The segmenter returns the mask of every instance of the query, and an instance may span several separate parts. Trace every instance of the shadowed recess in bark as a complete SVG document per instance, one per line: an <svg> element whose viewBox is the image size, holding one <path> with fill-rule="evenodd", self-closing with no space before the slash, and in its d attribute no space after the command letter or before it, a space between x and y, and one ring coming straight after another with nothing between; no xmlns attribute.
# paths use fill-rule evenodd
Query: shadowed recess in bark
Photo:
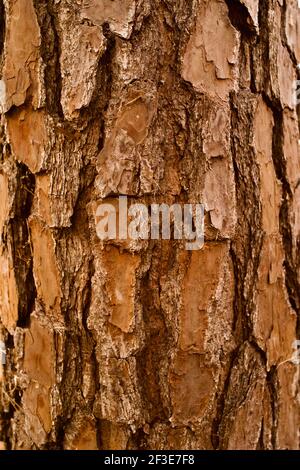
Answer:
<svg viewBox="0 0 300 470"><path fill-rule="evenodd" d="M3 0L1 0L0 3L0 55L2 55L4 43L5 31L5 12Z"/></svg>

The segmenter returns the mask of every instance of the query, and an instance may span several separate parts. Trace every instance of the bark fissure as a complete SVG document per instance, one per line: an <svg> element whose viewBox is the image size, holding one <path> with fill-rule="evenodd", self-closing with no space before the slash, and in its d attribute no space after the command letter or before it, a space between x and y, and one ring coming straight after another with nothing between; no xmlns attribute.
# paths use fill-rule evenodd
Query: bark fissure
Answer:
<svg viewBox="0 0 300 470"><path fill-rule="evenodd" d="M45 86L47 107L51 115L56 116L60 119L63 119L63 113L61 105L61 96L62 82L60 64L60 57L61 51L55 7L55 2L52 0L34 0L34 5L41 32L41 56L45 65L44 74L45 72Z"/></svg>
<svg viewBox="0 0 300 470"><path fill-rule="evenodd" d="M0 52L1 60L0 65L2 68L2 56L4 44L5 32L5 10L3 0L1 0L0 3Z"/></svg>

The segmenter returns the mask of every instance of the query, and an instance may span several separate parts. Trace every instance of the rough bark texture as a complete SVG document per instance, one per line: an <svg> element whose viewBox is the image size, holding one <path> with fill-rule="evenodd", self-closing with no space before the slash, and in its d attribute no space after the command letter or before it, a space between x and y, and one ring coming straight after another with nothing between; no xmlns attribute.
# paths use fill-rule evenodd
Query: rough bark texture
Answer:
<svg viewBox="0 0 300 470"><path fill-rule="evenodd" d="M291 362L294 341L300 338L300 197L299 125L294 96L300 52L300 14L295 0L0 0L0 69L1 79L0 176L0 302L1 336L6 346L6 363L1 372L1 440L11 449L299 449L299 367ZM115 241L102 245L95 233L95 209L100 200L114 201L121 194L142 202L204 202L206 209L206 238L203 250L188 253L180 241Z"/></svg>

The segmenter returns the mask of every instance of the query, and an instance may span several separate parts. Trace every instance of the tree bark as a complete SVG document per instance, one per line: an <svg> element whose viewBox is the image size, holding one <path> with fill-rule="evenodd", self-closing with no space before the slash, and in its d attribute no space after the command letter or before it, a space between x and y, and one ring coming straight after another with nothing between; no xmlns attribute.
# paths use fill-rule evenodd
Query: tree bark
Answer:
<svg viewBox="0 0 300 470"><path fill-rule="evenodd" d="M1 374L1 439L7 449L299 449L299 370L296 339L300 339L300 193L299 122L294 92L300 60L300 16L297 0L41 0L0 0L0 151L0 304L1 336L6 352ZM181 240L113 240L103 244L96 235L95 209L100 201L116 203L120 195L127 195L131 203L203 203L205 207L205 246L199 251L186 251Z"/></svg>

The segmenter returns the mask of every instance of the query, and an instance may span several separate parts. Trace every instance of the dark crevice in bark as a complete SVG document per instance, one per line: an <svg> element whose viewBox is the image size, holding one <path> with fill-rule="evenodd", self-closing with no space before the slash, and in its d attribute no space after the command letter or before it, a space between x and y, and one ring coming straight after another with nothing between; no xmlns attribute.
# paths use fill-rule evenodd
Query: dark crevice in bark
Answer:
<svg viewBox="0 0 300 470"><path fill-rule="evenodd" d="M6 449L7 450L12 450L12 432L11 423L14 417L14 414L15 410L12 404L10 404L8 410L6 411L1 410L0 421L0 440L5 443Z"/></svg>
<svg viewBox="0 0 300 470"><path fill-rule="evenodd" d="M233 323L232 328L235 332L241 308L240 304L241 300L239 294L238 294L241 290L240 284L241 280L239 275L240 269L241 271L239 260L235 252L232 241L230 247L230 254L232 259L233 265L233 270L235 283L234 284L235 288L235 292L233 306ZM236 187L238 188L239 186L240 173L237 161L236 149L235 142L231 131L231 150L235 180ZM231 129L236 124L238 117L238 113L236 108L233 102L232 95L230 99L231 113Z"/></svg>
<svg viewBox="0 0 300 470"><path fill-rule="evenodd" d="M68 423L72 421L72 417L76 408L76 403L77 401L74 396L74 390L79 390L82 378L82 372L78 359L80 356L80 340L78 331L73 329L70 325L66 327L66 333L63 358L64 358L62 378L59 388L61 397L63 397L62 408L57 424L56 432L57 436L56 442L58 446L57 449L62 449L64 441L65 433Z"/></svg>
<svg viewBox="0 0 300 470"><path fill-rule="evenodd" d="M59 392L61 397L63 397L61 411L56 422L56 438L54 443L48 441L46 445L51 445L54 449L59 450L63 448L67 426L71 422L80 401L80 393L83 375L81 351L82 351L82 341L83 337L76 309L76 305L71 306L66 303L64 298L61 302L61 306L64 317L64 333L63 356L63 360L61 378L59 385ZM70 229L65 230L57 230L56 239L58 240L71 235ZM74 396L74 390L76 390L76 394ZM69 282L73 283L72 278Z"/></svg>
<svg viewBox="0 0 300 470"><path fill-rule="evenodd" d="M106 450L104 449L103 449L101 433L101 420L99 418L95 418L96 428L96 436L97 450Z"/></svg>
<svg viewBox="0 0 300 470"><path fill-rule="evenodd" d="M1 67L1 56L3 52L5 36L5 10L3 0L0 0L0 69Z"/></svg>
<svg viewBox="0 0 300 470"><path fill-rule="evenodd" d="M273 162L277 178L279 179L282 185L284 194L288 199L292 196L292 191L289 182L287 178L287 163L284 156L283 145L284 134L283 125L283 112L281 108L280 102L277 100L270 101L267 96L264 96L266 103L271 109L273 113L274 120L273 139L273 147L272 152Z"/></svg>
<svg viewBox="0 0 300 470"><path fill-rule="evenodd" d="M270 76L269 67L265 65L270 63L269 50L269 29L268 20L269 4L269 0L260 0L259 3L258 17L259 31L259 36L258 36L252 52L253 56L253 69L255 73L255 84L258 84L253 88L257 91L261 91L262 88L268 89L270 84ZM260 79L260 72L262 75L262 79Z"/></svg>
<svg viewBox="0 0 300 470"><path fill-rule="evenodd" d="M256 35L256 31L255 26L246 6L242 4L239 0L225 0L229 11L228 15L230 20L232 24L241 34L243 40L251 38Z"/></svg>
<svg viewBox="0 0 300 470"><path fill-rule="evenodd" d="M231 354L228 370L223 389L217 401L217 412L212 426L211 439L214 450L223 446L221 439L222 430L221 429L224 418L225 405L228 395L231 377L234 365L238 359L241 347L244 342L252 337L252 323L251 318L254 308L254 293L262 243L262 234L260 228L260 222L261 216L259 194L255 182L258 178L258 169L256 168L255 157L252 150L248 150L248 161L245 165L244 153L246 148L251 149L250 141L242 143L240 139L250 139L248 125L252 113L251 104L248 100L251 94L231 94L230 98L231 112L231 151L235 177L236 193L238 212L238 229L235 237L230 246L230 254L233 266L235 284L233 307L234 312L232 328L238 345ZM251 285L245 293L245 283L251 279ZM265 354L262 361L266 363ZM263 352L259 349L260 357Z"/></svg>
<svg viewBox="0 0 300 470"><path fill-rule="evenodd" d="M263 0L259 2L259 20L260 38L257 43L257 47L261 49L260 60L257 66L259 70L263 69L264 73L264 81L259 83L263 90L263 97L268 107L272 110L274 118L273 141L273 148L272 152L273 162L276 174L282 185L283 195L283 200L280 211L280 230L282 237L285 254L285 260L284 265L286 273L285 279L287 291L292 308L298 312L298 332L299 330L299 286L296 275L297 270L293 262L292 245L292 234L291 227L289 223L289 207L292 196L292 192L286 176L286 163L283 151L283 112L281 106L280 100L274 96L272 90L272 99L267 95L270 85L270 68L264 65L270 63L270 56L269 51L272 46L272 42L270 36L270 26L268 17L271 5L269 0ZM277 383L277 374L276 367L272 366L271 370L267 374L267 382L271 398L272 418L272 445L275 450L276 447L276 440L278 388ZM285 32L286 10L286 0L284 0L281 21L281 32L282 42L287 48L294 65L296 65L295 58L287 45Z"/></svg>
<svg viewBox="0 0 300 470"><path fill-rule="evenodd" d="M93 337L93 342L94 344L91 355L91 359L94 369L94 391L95 389L93 400L91 404L91 409L96 421L96 435L97 445L99 450L102 449L101 423L101 419L99 417L95 416L94 409L95 404L97 395L99 395L100 391L100 365L97 359L96 351L96 347L97 345L95 340Z"/></svg>
<svg viewBox="0 0 300 470"><path fill-rule="evenodd" d="M220 447L221 431L220 429L224 415L226 399L227 399L230 382L233 367L238 357L240 347L236 347L234 351L231 352L229 361L228 370L224 384L223 388L217 400L217 407L216 416L213 421L212 425L211 434L211 440L214 450L218 450Z"/></svg>
<svg viewBox="0 0 300 470"><path fill-rule="evenodd" d="M267 374L267 384L269 391L271 399L272 419L271 440L273 449L276 449L276 444L277 414L277 405L278 397L277 392L278 388L277 379L277 373L276 366L272 366L270 370Z"/></svg>
<svg viewBox="0 0 300 470"><path fill-rule="evenodd" d="M162 311L157 309L150 300L152 296L151 290L154 288L151 285L150 273L153 266L141 281L141 292L140 296L143 310L143 319L145 326L146 335L145 346L140 350L136 356L137 366L137 373L142 396L144 400L145 409L149 415L150 423L157 419L164 421L168 419L168 412L165 408L161 395L160 379L159 372L161 367L161 363L165 358L165 353L169 350L170 339L169 332ZM157 245L152 257L157 261L158 257L159 246ZM157 278L157 283L159 287L159 281Z"/></svg>
<svg viewBox="0 0 300 470"><path fill-rule="evenodd" d="M283 0L282 12L281 31L282 42L288 51L289 52L290 58L293 63L296 68L298 64L298 63L295 55L288 43L286 35L285 27L287 20L287 0Z"/></svg>
<svg viewBox="0 0 300 470"><path fill-rule="evenodd" d="M79 235L85 245L87 258L84 262L88 267L88 275L82 291L82 302L79 308L82 313L81 322L76 313L76 307L70 308L65 304L64 315L66 327L66 336L64 353L63 378L59 387L61 397L64 397L63 409L57 425L57 442L63 443L67 427L71 425L77 412L85 411L87 415L92 416L95 399L100 388L99 379L99 366L96 355L96 339L88 326L88 319L92 298L92 281L95 270L93 254L90 249L91 241L89 235L89 221L86 207L91 202L96 171L95 167L88 159L80 171L80 184L77 198L71 220L71 228L61 231L60 238L62 239L67 236ZM83 366L88 359L91 365L91 392L87 396L83 396L83 380L86 379ZM98 448L101 444L101 427L98 420L96 420L96 436ZM74 398L74 386L78 391L78 398ZM94 111L91 109L92 117Z"/></svg>
<svg viewBox="0 0 300 470"><path fill-rule="evenodd" d="M258 270L260 261L263 241L262 217L259 186L260 176L252 143L252 131L248 128L253 116L256 103L256 96L248 92L242 92L231 95L231 148L235 178L237 205L238 210L237 214L238 220L237 231L234 239L231 244L230 251L234 269L235 286L233 331L238 345L247 340L260 357L262 364L266 370L267 360L266 353L259 347L253 335L253 325L252 320L255 309L255 300ZM231 364L229 374L226 380L225 390L219 406L223 406L226 402L227 390L235 359L238 353L239 349L234 352L234 358ZM220 417L218 427L222 425L223 417ZM219 444L216 438L215 445Z"/></svg>
<svg viewBox="0 0 300 470"><path fill-rule="evenodd" d="M86 284L83 294L83 309L82 320L83 326L88 333L89 329L88 331L87 321L90 309L92 298L92 281L95 271L94 260L91 258L89 262L89 277Z"/></svg>
<svg viewBox="0 0 300 470"><path fill-rule="evenodd" d="M259 437L255 451L256 450L264 450L264 421L262 418L261 427L260 435Z"/></svg>
<svg viewBox="0 0 300 470"><path fill-rule="evenodd" d="M103 23L102 28L103 35L110 41L110 40L114 40L114 35L110 28L110 26L108 22L104 22L106 23Z"/></svg>
<svg viewBox="0 0 300 470"><path fill-rule="evenodd" d="M187 0L176 2L172 0L163 0L162 2L158 1L159 6L163 6L166 11L171 14L174 21L174 23L180 32L180 33L184 32L182 30L188 31L193 29L193 25L195 18L195 10L197 13L197 5L195 9L195 4L194 0Z"/></svg>
<svg viewBox="0 0 300 470"><path fill-rule="evenodd" d="M111 96L111 89L113 81L113 68L112 63L114 58L116 42L115 35L111 31L108 24L106 23L102 26L102 31L107 40L105 51L99 62L96 79L96 84L93 95L91 99L91 103L87 110L92 111L94 116L100 114L101 119L104 120L103 112L106 110L109 104Z"/></svg>
<svg viewBox="0 0 300 470"><path fill-rule="evenodd" d="M2 395L3 400L1 404L0 415L0 440L4 441L7 450L12 450L13 434L11 422L14 419L16 410L18 410L21 404L22 392L13 379L16 376L17 372L14 361L14 337L6 331L4 334L4 339L6 351L6 359L4 367L4 379L2 383L0 383L2 389L0 392Z"/></svg>
<svg viewBox="0 0 300 470"><path fill-rule="evenodd" d="M258 92L256 84L255 75L255 65L254 48L253 45L250 49L250 75L251 73L250 80L250 91L254 94L256 94Z"/></svg>
<svg viewBox="0 0 300 470"><path fill-rule="evenodd" d="M76 376L78 380L78 388L81 392L81 396L80 401L74 401L74 397L69 396L70 401L69 406L74 405L74 410L82 410L85 406L89 415L93 415L93 408L97 394L100 388L99 379L99 366L96 355L96 339L88 326L88 318L90 311L92 296L92 281L95 270L94 260L92 252L87 248L86 253L88 257L88 277L82 293L82 326L78 325L77 330L78 334L73 336L68 332L70 346L68 351L64 352L65 361L64 370L64 378L61 387L61 396L65 397L66 393L66 388L71 389L69 382L68 375L75 368L68 361L73 345L73 357L75 352L80 361L76 360L76 367L77 371ZM89 163L80 170L80 186L78 196L71 219L72 225L70 232L74 231L85 238L86 247L90 246L88 214L86 208L91 200L93 187L96 174L96 168ZM81 353L88 348L89 352L89 360L92 366L91 379L94 382L92 386L94 391L91 395L84 397L82 393L83 383L84 377L82 365L86 362L87 358ZM73 419L67 418L68 410L66 406L63 417L60 418L59 433L63 435L65 431L67 423ZM77 320L73 319L73 313L70 311L65 319L69 326L68 330L73 330ZM101 427L100 422L97 418L96 423L96 437L98 448L101 446Z"/></svg>
<svg viewBox="0 0 300 470"><path fill-rule="evenodd" d="M238 410L245 400L249 392L254 385L262 380L264 376L264 368L265 362L261 350L257 351L257 347L250 342L246 341L233 351L229 367L229 371L226 380L223 394L218 405L222 407L220 414L217 433L219 440L217 450L224 450L228 449L228 440L229 432L234 422L234 410ZM247 369L244 369L245 359L248 364Z"/></svg>
<svg viewBox="0 0 300 470"><path fill-rule="evenodd" d="M88 404L89 411L92 416L95 403L95 400L100 389L100 381L99 383L100 372L99 365L96 354L96 348L97 344L92 332L89 328L87 323L88 317L90 310L92 298L92 282L95 271L94 259L92 257L89 262L89 278L86 286L86 290L85 295L83 299L83 317L82 319L83 325L89 346L91 349L90 357L90 361L92 366L92 372L91 372L93 383L93 391L92 396L82 397L84 401ZM96 418L96 438L98 449L102 448L101 447L101 435L100 420ZM81 389L83 385L84 376L82 373ZM82 358L82 363L84 363L85 358Z"/></svg>
<svg viewBox="0 0 300 470"><path fill-rule="evenodd" d="M225 406L227 402L229 389L231 378L232 373L236 364L238 364L239 359L243 342L231 353L228 368L228 373L225 380L224 386L218 398L217 403L217 411L215 419L214 418L211 434L211 439L214 449L216 450L220 449L220 440L222 437L221 427L224 419ZM257 352L261 359L261 363L266 367L267 361L266 353L262 350L252 338L249 342L249 345Z"/></svg>
<svg viewBox="0 0 300 470"><path fill-rule="evenodd" d="M287 290L290 304L293 309L297 314L297 333L300 334L300 286L297 274L299 267L296 262L299 258L299 247L296 248L296 256L294 256L293 249L293 237L292 228L290 222L290 211L293 195L287 176L287 163L284 154L284 145L283 112L279 102L273 102L265 96L266 103L272 110L274 118L273 143L272 157L277 179L281 182L282 188L282 203L280 209L280 216L279 221L285 255L284 266L286 275L285 280Z"/></svg>
<svg viewBox="0 0 300 470"><path fill-rule="evenodd" d="M99 62L96 78L96 83L92 97L88 106L82 108L78 119L68 126L74 126L72 132L74 132L74 128L83 129L93 125L93 121L97 121L100 129L97 153L98 155L103 148L105 142L105 114L108 108L111 98L113 78L113 68L112 64L114 56L116 39L114 35L109 29L109 25L105 23L102 28L102 31L107 40L106 48L104 53ZM97 154L90 160L93 165L97 163Z"/></svg>
<svg viewBox="0 0 300 470"><path fill-rule="evenodd" d="M251 336L252 324L251 318L254 306L254 295L263 237L261 226L261 206L257 182L259 178L259 172L255 160L255 156L250 143L244 141L251 136L245 135L246 129L252 113L251 104L248 108L247 100L252 95L240 93L239 95L231 94L231 147L235 177L239 227L235 239L231 244L230 251L233 263L235 282L234 319L233 329L236 333L238 338L245 340ZM238 102L244 100L244 106L239 109ZM244 151L249 148L246 163ZM248 279L247 293L245 291L245 285Z"/></svg>
<svg viewBox="0 0 300 470"><path fill-rule="evenodd" d="M13 246L13 254L14 258L15 274L19 292L19 305L18 307L19 313L17 325L20 327L25 328L29 325L30 315L34 307L36 296L37 295L35 285L33 274L33 257L30 240L30 234L28 224L28 217L30 216L35 188L35 177L24 164L18 162L17 166L18 170L17 179L17 192L15 198L15 216L11 223Z"/></svg>
<svg viewBox="0 0 300 470"><path fill-rule="evenodd" d="M233 323L232 327L234 332L236 329L240 314L240 307L241 309L240 301L241 301L237 293L241 291L241 280L239 274L241 268L238 257L236 255L235 251L234 251L232 243L230 245L230 254L232 261L233 265L233 269L235 290L235 296L233 306Z"/></svg>
<svg viewBox="0 0 300 470"><path fill-rule="evenodd" d="M139 428L137 431L132 434L128 442L127 446L127 450L133 449L136 450L148 450L147 440L147 436L143 429L144 428ZM152 421L151 426L153 426L154 422L153 423Z"/></svg>
<svg viewBox="0 0 300 470"><path fill-rule="evenodd" d="M56 433L56 439L54 444L52 450L63 450L63 445L65 434L65 428L67 424L70 420L66 419L65 415L61 415L57 417L55 435Z"/></svg>
<svg viewBox="0 0 300 470"><path fill-rule="evenodd" d="M14 272L18 293L18 315L17 326L22 327L27 327L29 323L30 315L34 307L36 296L36 290L33 275L33 264L32 253L28 223L28 217L30 216L35 188L35 180L34 176L24 164L17 162L14 166L14 173L7 175L11 182L9 182L9 187L14 187L15 192L13 200L12 215L7 222L7 226L2 235L2 242L4 246L10 244L14 266ZM10 159L9 149L6 147L6 159Z"/></svg>
<svg viewBox="0 0 300 470"><path fill-rule="evenodd" d="M91 104L95 109L94 116L100 118L100 134L98 144L98 153L103 149L105 142L105 114L108 108L111 98L113 78L112 62L115 51L115 38L110 38L107 43L107 47L105 52L99 63L96 80L97 85L96 85L93 97L92 96Z"/></svg>
<svg viewBox="0 0 300 470"><path fill-rule="evenodd" d="M265 351L259 346L256 340L252 335L249 340L249 343L252 347L259 355L265 367L267 367L267 355Z"/></svg>
<svg viewBox="0 0 300 470"><path fill-rule="evenodd" d="M161 364L166 361L169 351L177 349L165 315L163 309L156 307L151 300L153 296L153 290L158 289L157 296L161 296L160 288L161 282L159 273L166 273L160 253L161 247L160 243L153 243L153 247L151 267L142 280L140 297L143 310L143 319L146 333L145 344L136 354L138 383L144 406L144 414L151 430L157 424L168 423L170 416L170 409L162 395L162 379L160 375ZM161 31L171 38L172 47L168 52L166 59L166 66L160 70L157 79L159 84L158 93L159 108L156 115L162 115L166 110L170 110L166 124L166 129L170 127L174 133L178 130L186 132L186 142L192 142L191 134L190 122L195 117L190 118L194 111L194 103L200 99L190 83L186 83L182 78L179 58L182 46L185 40L185 35L179 33L179 27L173 14L173 5L163 2L143 24L142 31L148 26L157 29L160 24ZM131 436L128 444L128 448L149 449L149 438L142 427ZM168 254L168 267L170 268L175 258L175 246ZM187 128L183 130L181 113L182 109L187 114ZM188 199L188 195L182 190L180 195L175 197L177 202ZM184 149L179 149L181 159L189 152L188 146ZM172 165L175 169L180 159L172 156ZM174 110L174 91L179 98ZM149 204L155 200L155 195L151 194ZM143 41L141 32L135 40ZM165 84L171 81L175 85L171 88ZM195 15L188 20L195 21ZM197 139L202 139L198 132ZM176 140L174 135L174 147Z"/></svg>
<svg viewBox="0 0 300 470"><path fill-rule="evenodd" d="M297 274L299 267L296 263L299 258L299 245L297 248L298 255L294 261L292 241L293 237L291 227L289 223L289 203L285 193L282 205L280 211L280 226L283 242L285 253L285 258L284 265L286 273L286 285L290 303L292 308L297 314L297 333L300 334L300 285L298 281Z"/></svg>
<svg viewBox="0 0 300 470"><path fill-rule="evenodd" d="M60 53L61 55L60 42L57 27L57 20L55 10L55 4L53 0L34 0L34 4L41 32L41 56L45 65L44 76L45 74L45 84L47 108L50 114L56 115L63 120L63 113L61 103L61 97L62 81L60 67Z"/></svg>

